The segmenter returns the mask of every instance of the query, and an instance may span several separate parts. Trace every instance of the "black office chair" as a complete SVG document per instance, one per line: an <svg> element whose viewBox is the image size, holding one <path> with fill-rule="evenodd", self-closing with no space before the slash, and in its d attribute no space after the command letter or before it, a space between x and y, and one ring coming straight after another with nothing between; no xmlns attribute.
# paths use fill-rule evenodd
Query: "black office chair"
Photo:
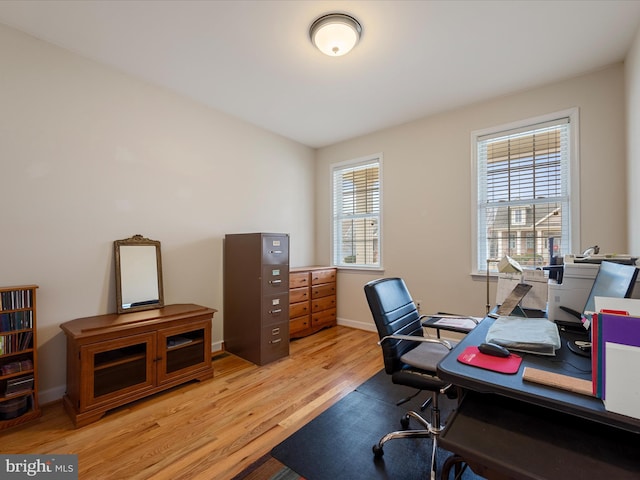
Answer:
<svg viewBox="0 0 640 480"><path fill-rule="evenodd" d="M374 456L379 457L383 455L383 445L389 440L399 438L432 438L433 448L431 463L431 471L434 476L437 444L437 438L444 427L441 423L438 397L439 393L446 393L450 398L455 398L457 390L436 376L436 366L442 358L447 355L455 342L424 337L420 315L402 278L384 278L367 283L364 288L365 293L379 336L382 348L386 373L390 375L393 383L431 392L431 412L430 421L425 420L421 415L413 411L407 412L401 420L402 427L407 429L410 417L416 420L425 428L420 430L405 430L392 432L383 436L373 448Z"/></svg>

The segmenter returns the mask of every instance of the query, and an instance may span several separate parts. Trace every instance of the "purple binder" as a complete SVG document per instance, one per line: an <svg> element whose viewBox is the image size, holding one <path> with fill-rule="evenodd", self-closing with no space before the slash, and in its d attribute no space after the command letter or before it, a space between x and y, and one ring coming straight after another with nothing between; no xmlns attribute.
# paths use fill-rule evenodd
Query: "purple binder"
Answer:
<svg viewBox="0 0 640 480"><path fill-rule="evenodd" d="M632 316L612 314L608 313L599 313L599 328L598 332L599 342L599 360L601 363L601 385L605 386L602 393L602 398L606 399L606 380L605 376L606 368L606 342L640 347L640 318Z"/></svg>

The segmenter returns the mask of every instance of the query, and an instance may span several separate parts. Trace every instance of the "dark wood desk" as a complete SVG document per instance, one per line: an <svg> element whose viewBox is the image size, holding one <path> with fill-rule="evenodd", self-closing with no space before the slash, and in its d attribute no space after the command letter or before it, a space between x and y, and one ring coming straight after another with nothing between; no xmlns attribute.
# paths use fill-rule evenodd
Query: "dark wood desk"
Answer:
<svg viewBox="0 0 640 480"><path fill-rule="evenodd" d="M503 374L463 364L457 361L457 357L468 346L476 346L485 341L487 331L494 322L493 318L486 318L462 340L438 366L438 376L446 381L467 389L483 393L493 393L530 403L637 433L640 433L640 420L606 411L603 403L600 399L525 381L521 378L524 367L531 367L588 380L591 380L591 362L589 358L582 357L571 352L565 342L579 337L568 332L561 332L562 346L554 356L546 356L517 353L524 358L518 372L512 375Z"/></svg>
<svg viewBox="0 0 640 480"><path fill-rule="evenodd" d="M581 418L494 394L483 394L469 391L455 413L448 419L446 430L439 436L439 447L457 453L461 460L469 464L475 473L491 480L515 479L522 480L591 480L595 479L636 480L640 477L640 459L637 451L640 437L636 434L599 423L587 421ZM448 473L443 469L443 479L448 477Z"/></svg>
<svg viewBox="0 0 640 480"><path fill-rule="evenodd" d="M603 478L628 479L640 479L640 460L637 454L637 447L640 443L640 420L607 412L600 399L523 381L522 374L524 367L533 367L585 379L591 379L590 360L571 353L566 346L566 341L574 336L562 331L563 345L554 358L522 353L523 361L517 374L509 375L485 370L458 362L457 357L468 346L476 346L485 341L487 331L494 320L487 317L456 346L438 366L438 375L443 379L468 390L463 400L449 421L439 440L441 447L456 453L472 466L476 473L490 479L558 480Z"/></svg>

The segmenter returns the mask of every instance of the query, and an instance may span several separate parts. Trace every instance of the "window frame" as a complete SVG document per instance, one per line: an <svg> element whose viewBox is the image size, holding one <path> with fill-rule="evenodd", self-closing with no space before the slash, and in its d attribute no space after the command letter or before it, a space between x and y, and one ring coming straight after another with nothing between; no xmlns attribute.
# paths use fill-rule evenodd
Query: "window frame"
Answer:
<svg viewBox="0 0 640 480"><path fill-rule="evenodd" d="M378 153L336 163L329 164L329 172L330 180L329 184L330 204L330 248L331 264L334 268L349 270L378 271L383 271L383 217L382 213L383 209L383 157L382 153ZM336 239L336 223L334 185L334 174L337 169L341 170L356 167L377 162L379 173L379 207L377 216L378 222L378 264L349 264L337 262Z"/></svg>
<svg viewBox="0 0 640 480"><path fill-rule="evenodd" d="M471 225L472 229L471 254L471 275L486 275L486 262L481 268L478 256L479 252L478 245L479 241L478 222L478 140L488 135L494 135L512 130L529 128L533 130L539 124L550 122L563 118L569 118L569 152L568 179L570 246L571 252L561 252L567 254L579 250L580 240L580 180L579 157L579 110L577 106L568 109L501 125L471 132Z"/></svg>

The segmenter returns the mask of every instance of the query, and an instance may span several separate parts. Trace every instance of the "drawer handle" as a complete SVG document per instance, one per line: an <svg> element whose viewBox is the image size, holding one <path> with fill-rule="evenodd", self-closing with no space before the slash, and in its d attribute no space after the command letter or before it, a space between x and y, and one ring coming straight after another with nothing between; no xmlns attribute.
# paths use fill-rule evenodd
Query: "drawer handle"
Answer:
<svg viewBox="0 0 640 480"><path fill-rule="evenodd" d="M277 314L282 312L282 309L276 309L274 310L270 310L269 313L272 314Z"/></svg>
<svg viewBox="0 0 640 480"><path fill-rule="evenodd" d="M283 281L280 279L276 280L270 280L269 283L274 284L279 284Z"/></svg>
<svg viewBox="0 0 640 480"><path fill-rule="evenodd" d="M283 339L280 338L270 341L271 344L275 344L281 342L282 340Z"/></svg>
<svg viewBox="0 0 640 480"><path fill-rule="evenodd" d="M280 328L278 327L272 329L272 335L276 335L280 333Z"/></svg>
<svg viewBox="0 0 640 480"><path fill-rule="evenodd" d="M272 250L268 253L275 254L281 254L284 252L280 250Z"/></svg>

